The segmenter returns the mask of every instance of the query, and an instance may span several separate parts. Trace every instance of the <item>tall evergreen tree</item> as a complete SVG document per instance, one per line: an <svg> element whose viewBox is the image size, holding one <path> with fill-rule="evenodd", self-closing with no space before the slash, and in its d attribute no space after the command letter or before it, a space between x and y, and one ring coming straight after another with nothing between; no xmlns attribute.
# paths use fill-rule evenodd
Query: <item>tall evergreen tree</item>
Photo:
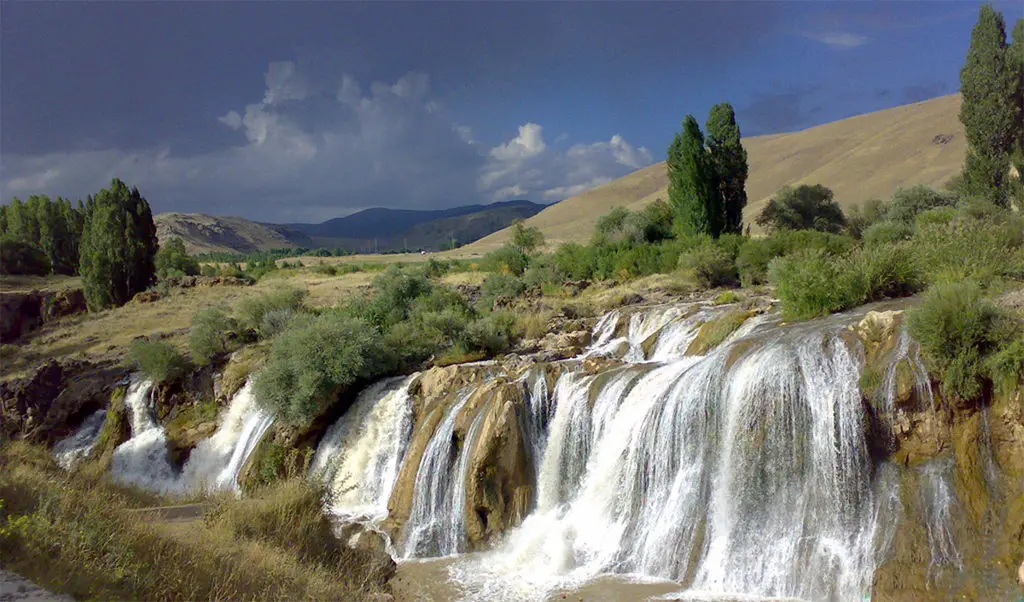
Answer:
<svg viewBox="0 0 1024 602"><path fill-rule="evenodd" d="M717 238L722 233L724 218L721 198L715 166L706 147L703 134L697 121L692 115L687 115L683 123L683 131L677 135L668 150L669 200L676 212L678 226L685 234L707 234Z"/></svg>
<svg viewBox="0 0 1024 602"><path fill-rule="evenodd" d="M723 209L723 233L741 233L743 226L743 210L747 203L745 185L748 175L747 154L741 143L741 135L732 106L728 103L719 103L712 108L707 124L707 142L712 162L717 172Z"/></svg>
<svg viewBox="0 0 1024 602"><path fill-rule="evenodd" d="M1004 187L1010 164L1010 157L1016 144L1021 109L1017 97L1020 84L1018 71L1009 57L1003 16L987 4L981 8L978 21L972 33L970 48L961 75L962 106L960 112L960 119L964 126L968 145L963 177L964 192L988 199L997 204L1005 206L1007 202L1007 192Z"/></svg>
<svg viewBox="0 0 1024 602"><path fill-rule="evenodd" d="M155 271L154 259L157 249L156 230L149 205L136 188L129 189L125 183L115 178L108 189L100 191L90 203L91 208L85 220L80 250L80 270L83 280L83 286L89 308L94 311L126 303L137 293L147 288L153 282Z"/></svg>

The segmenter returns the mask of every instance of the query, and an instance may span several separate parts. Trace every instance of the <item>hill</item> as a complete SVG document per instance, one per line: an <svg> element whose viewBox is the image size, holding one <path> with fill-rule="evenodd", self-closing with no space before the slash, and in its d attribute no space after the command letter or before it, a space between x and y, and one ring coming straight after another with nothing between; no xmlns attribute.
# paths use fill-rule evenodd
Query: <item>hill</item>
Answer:
<svg viewBox="0 0 1024 602"><path fill-rule="evenodd" d="M312 245L311 239L302 233L283 226L254 222L237 216L221 216L217 217L193 213L161 213L154 217L159 240L164 241L174 238L182 239L189 253L218 252L232 252L245 253L276 248L308 247Z"/></svg>
<svg viewBox="0 0 1024 602"><path fill-rule="evenodd" d="M750 167L747 189L749 201L745 211L745 222L750 223L772 196L783 186L820 183L832 189L838 202L845 208L872 198L888 198L897 188L921 184L939 187L960 171L966 150L963 128L958 118L960 95L952 95L853 117L796 132L744 138ZM589 240L597 218L617 206L639 209L659 198L667 199L667 166L662 162L642 169L547 208L524 223L540 228L551 245ZM468 253L485 253L505 243L510 235L507 229L485 237L461 250Z"/></svg>
<svg viewBox="0 0 1024 602"><path fill-rule="evenodd" d="M373 208L317 224L289 224L283 225L255 222L235 216L214 217L202 214L162 213L154 217L160 239L181 238L190 252L248 252L278 248L344 248L366 252L398 250L404 248L437 250L453 239L462 243L471 242L510 225L516 220L532 217L547 206L522 200L484 205L470 205L441 210L420 211Z"/></svg>

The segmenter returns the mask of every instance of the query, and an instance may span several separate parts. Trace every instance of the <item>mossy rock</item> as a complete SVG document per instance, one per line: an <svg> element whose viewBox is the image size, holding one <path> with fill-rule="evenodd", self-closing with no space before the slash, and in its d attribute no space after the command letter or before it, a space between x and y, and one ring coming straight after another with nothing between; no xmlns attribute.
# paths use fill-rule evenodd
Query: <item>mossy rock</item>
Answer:
<svg viewBox="0 0 1024 602"><path fill-rule="evenodd" d="M755 313L747 310L734 310L706 322L701 326L696 337L691 343L686 351L685 355L689 356L696 355L704 355L719 345L730 335L742 326Z"/></svg>
<svg viewBox="0 0 1024 602"><path fill-rule="evenodd" d="M122 443L128 440L131 435L131 422L125 402L127 387L119 386L112 390L105 419L96 442L85 464L89 465L87 470L102 473L109 469L115 449Z"/></svg>
<svg viewBox="0 0 1024 602"><path fill-rule="evenodd" d="M261 368L269 355L270 347L266 342L245 347L233 353L223 371L217 396L221 399L230 399L243 387L251 375Z"/></svg>

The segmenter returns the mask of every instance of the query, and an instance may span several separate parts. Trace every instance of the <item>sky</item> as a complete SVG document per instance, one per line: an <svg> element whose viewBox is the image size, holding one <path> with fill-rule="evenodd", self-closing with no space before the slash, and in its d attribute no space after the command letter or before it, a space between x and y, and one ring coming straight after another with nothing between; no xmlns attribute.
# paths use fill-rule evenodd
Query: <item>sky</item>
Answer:
<svg viewBox="0 0 1024 602"><path fill-rule="evenodd" d="M277 222L316 222L370 207L426 209L517 199L548 203L568 197L660 160L687 113L703 122L714 103L731 102L744 136L794 131L862 113L954 93L980 3L933 0L922 2L488 2L0 2L0 200L37 194L81 199L118 177L138 187L156 211L199 212ZM1024 15L1024 2L994 2L1010 24Z"/></svg>

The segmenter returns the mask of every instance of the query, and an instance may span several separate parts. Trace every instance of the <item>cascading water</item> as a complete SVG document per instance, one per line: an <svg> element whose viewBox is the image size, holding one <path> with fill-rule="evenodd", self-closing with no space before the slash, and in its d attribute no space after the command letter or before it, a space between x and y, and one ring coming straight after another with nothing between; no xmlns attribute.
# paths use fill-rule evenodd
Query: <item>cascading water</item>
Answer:
<svg viewBox="0 0 1024 602"><path fill-rule="evenodd" d="M839 335L840 328L762 328L764 319L746 330L754 343L745 349L725 344L702 358L672 354L673 360L617 368L593 377L570 371L557 381L553 397L556 407L542 454L537 509L494 551L455 564L450 571L473 599L540 600L556 588L572 587L607 572L677 580L688 586L678 597L783 596L805 599L859 599L870 590L872 574L885 546L886 528L895 515L895 478L890 470L872 470L859 388L860 362ZM675 333L693 331L689 325L677 328Z"/></svg>
<svg viewBox="0 0 1024 602"><path fill-rule="evenodd" d="M211 491L230 489L237 490L239 473L245 461L273 423L274 417L257 406L252 390L251 379L233 397L214 434L201 442L193 449L183 469L177 488L183 490L202 488Z"/></svg>
<svg viewBox="0 0 1024 602"><path fill-rule="evenodd" d="M100 435L106 416L106 410L98 410L87 417L74 433L58 442L54 447L53 454L58 465L66 470L71 470L82 460L90 454Z"/></svg>
<svg viewBox="0 0 1024 602"><path fill-rule="evenodd" d="M179 494L199 488L208 490L237 489L237 476L246 460L273 422L273 416L265 412L256 405L251 389L251 383L247 383L232 399L217 429L211 437L199 443L180 472L170 463L165 429L156 418L151 399L152 383L133 375L124 401L131 414L131 438L115 449L111 470L116 481L164 494Z"/></svg>
<svg viewBox="0 0 1024 602"><path fill-rule="evenodd" d="M383 380L362 391L351 408L329 428L318 447L309 474L328 484L331 494L329 509L335 515L351 518L377 520L387 516L387 505L412 433L413 405L408 389L416 375Z"/></svg>
<svg viewBox="0 0 1024 602"><path fill-rule="evenodd" d="M120 445L115 449L112 460L111 469L114 479L120 483L168 494L177 488L178 476L168 457L168 450L165 430L156 417L151 396L153 382L141 379L138 375L133 375L125 398L125 406L130 412L131 438Z"/></svg>
<svg viewBox="0 0 1024 602"><path fill-rule="evenodd" d="M415 480L414 501L405 530L403 550L403 557L423 557L451 555L459 552L463 540L462 517L455 516L453 509L456 503L454 497L457 491L464 493L464 483L460 486L456 482L465 480L465 475L452 470L461 466L458 454L465 454L469 442L464 442L461 450L457 452L452 442L457 416L472 396L473 390L467 389L459 394L458 398L447 410L423 454Z"/></svg>

